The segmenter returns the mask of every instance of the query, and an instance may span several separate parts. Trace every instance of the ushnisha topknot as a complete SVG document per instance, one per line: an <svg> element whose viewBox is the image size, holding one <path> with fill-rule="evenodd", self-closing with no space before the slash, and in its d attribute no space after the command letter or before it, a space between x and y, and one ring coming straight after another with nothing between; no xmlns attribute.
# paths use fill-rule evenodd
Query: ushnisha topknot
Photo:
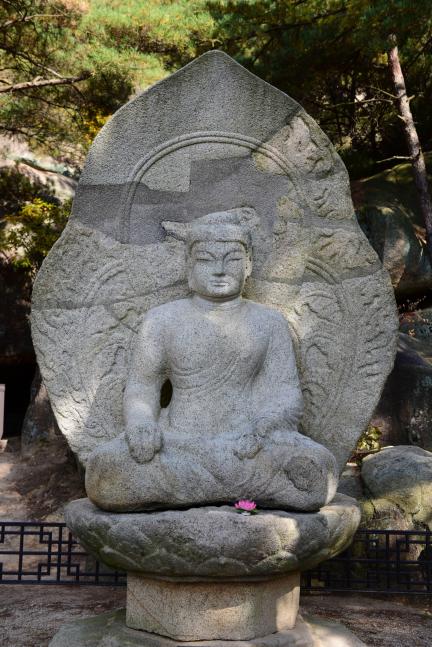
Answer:
<svg viewBox="0 0 432 647"><path fill-rule="evenodd" d="M211 213L196 219L189 223L181 223L169 221L162 222L162 225L166 232L176 238L185 242L189 250L198 242L210 240L215 241L227 241L238 242L242 244L250 251L252 247L252 237L251 230L257 224L258 218L254 209L247 207L218 212Z"/></svg>

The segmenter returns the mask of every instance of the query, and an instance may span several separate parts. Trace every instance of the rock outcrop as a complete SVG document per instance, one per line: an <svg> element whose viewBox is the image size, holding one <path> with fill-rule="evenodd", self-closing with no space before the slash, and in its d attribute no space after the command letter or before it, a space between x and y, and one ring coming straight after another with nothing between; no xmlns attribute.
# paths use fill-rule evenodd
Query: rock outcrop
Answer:
<svg viewBox="0 0 432 647"><path fill-rule="evenodd" d="M352 191L357 215L360 225L389 273L397 295L401 297L411 297L432 288L432 268L427 254L425 230L418 204L418 198L415 187L410 164L404 163L365 179L352 183ZM426 160L432 160L430 154Z"/></svg>
<svg viewBox="0 0 432 647"><path fill-rule="evenodd" d="M346 467L339 484L339 492L356 497L361 507L361 527L369 529L392 530L419 530L432 529L432 453L418 447L402 445L401 446L387 447L364 458L361 466L350 464Z"/></svg>

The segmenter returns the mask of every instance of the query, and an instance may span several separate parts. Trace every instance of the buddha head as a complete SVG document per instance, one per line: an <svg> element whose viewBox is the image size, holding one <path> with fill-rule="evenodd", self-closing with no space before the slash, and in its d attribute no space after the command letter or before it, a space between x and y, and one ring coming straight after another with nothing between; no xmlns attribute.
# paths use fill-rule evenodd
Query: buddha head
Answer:
<svg viewBox="0 0 432 647"><path fill-rule="evenodd" d="M195 293L205 298L222 301L238 297L242 292L246 279L250 275L252 267L252 246L250 230L239 222L238 214L237 210L210 214L191 223L186 240L187 246L187 263L189 287Z"/></svg>
<svg viewBox="0 0 432 647"><path fill-rule="evenodd" d="M186 244L188 283L191 290L198 295L207 299L219 301L230 300L239 296L242 292L246 280L251 273L252 267L252 246L251 229L249 225L250 219L256 218L255 212L251 209L244 208L209 214L185 225L177 223L163 223L166 230L183 239Z"/></svg>

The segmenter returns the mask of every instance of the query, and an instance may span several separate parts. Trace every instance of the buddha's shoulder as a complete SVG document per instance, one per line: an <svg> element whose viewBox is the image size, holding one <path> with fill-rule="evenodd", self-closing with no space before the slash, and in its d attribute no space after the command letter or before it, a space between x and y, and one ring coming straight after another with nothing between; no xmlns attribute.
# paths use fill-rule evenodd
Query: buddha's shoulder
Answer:
<svg viewBox="0 0 432 647"><path fill-rule="evenodd" d="M276 309L266 305L251 300L243 299L248 306L249 313L254 317L263 321L267 321L268 322L275 325L277 324L286 326L287 324L286 320L282 313Z"/></svg>
<svg viewBox="0 0 432 647"><path fill-rule="evenodd" d="M162 324L169 321L178 319L180 317L190 309L190 299L186 298L172 301L150 308L143 317L143 321L152 322L156 322Z"/></svg>

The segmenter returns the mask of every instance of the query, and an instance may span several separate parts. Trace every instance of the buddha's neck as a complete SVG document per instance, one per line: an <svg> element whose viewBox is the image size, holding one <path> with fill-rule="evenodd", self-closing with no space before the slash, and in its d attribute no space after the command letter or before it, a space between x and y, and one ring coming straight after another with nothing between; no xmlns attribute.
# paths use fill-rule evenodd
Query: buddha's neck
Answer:
<svg viewBox="0 0 432 647"><path fill-rule="evenodd" d="M197 294L192 295L192 302L195 307L201 310L206 311L227 311L237 309L242 305L242 296L237 296L230 299L220 300L214 299L208 299Z"/></svg>

